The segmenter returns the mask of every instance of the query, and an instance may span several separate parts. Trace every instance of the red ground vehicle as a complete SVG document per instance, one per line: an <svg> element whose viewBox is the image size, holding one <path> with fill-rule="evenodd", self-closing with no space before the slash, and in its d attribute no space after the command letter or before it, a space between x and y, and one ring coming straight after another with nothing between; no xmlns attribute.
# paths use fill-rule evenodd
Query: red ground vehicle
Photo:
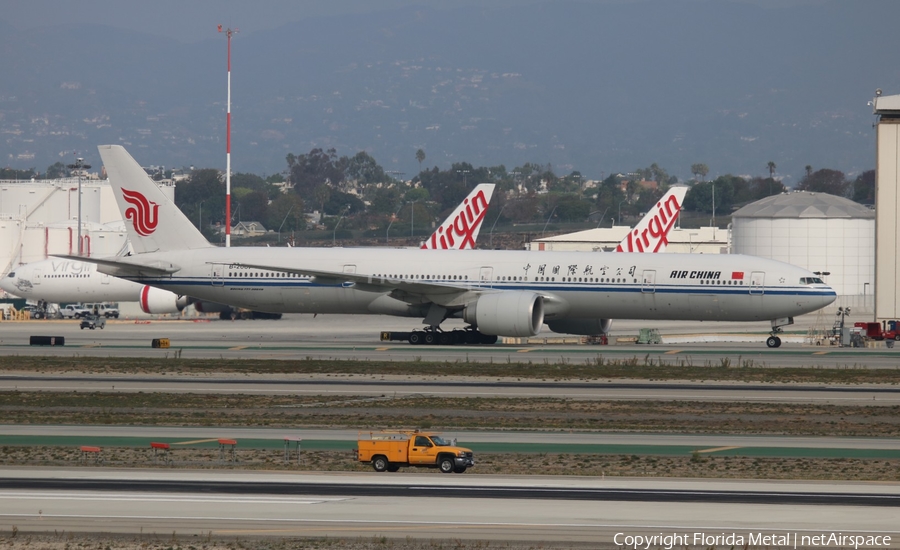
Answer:
<svg viewBox="0 0 900 550"><path fill-rule="evenodd" d="M900 341L900 322L891 320L893 321L885 321L884 325L876 322L856 322L853 327L861 329L867 339L874 340L891 340Z"/></svg>

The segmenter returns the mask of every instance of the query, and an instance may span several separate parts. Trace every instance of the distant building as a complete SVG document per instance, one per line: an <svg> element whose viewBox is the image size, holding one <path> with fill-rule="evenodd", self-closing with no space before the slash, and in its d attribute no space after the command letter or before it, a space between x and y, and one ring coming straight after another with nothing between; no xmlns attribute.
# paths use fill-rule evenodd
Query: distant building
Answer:
<svg viewBox="0 0 900 550"><path fill-rule="evenodd" d="M629 226L614 226L610 228L598 228L534 240L526 245L527 250L563 251L582 251L593 252L614 251L616 247L628 234L633 229ZM684 229L675 227L670 231L666 253L680 253L711 254L728 253L730 247L729 230L715 227L707 227Z"/></svg>
<svg viewBox="0 0 900 550"><path fill-rule="evenodd" d="M234 237L253 237L262 235L267 232L263 225L259 222L253 221L245 221L243 222L238 222L231 230L231 235Z"/></svg>
<svg viewBox="0 0 900 550"><path fill-rule="evenodd" d="M869 307L874 289L875 259L875 211L845 198L822 193L792 192L764 198L737 210L732 216L732 239L734 252L779 260L814 272L827 273L823 278L839 295L836 305Z"/></svg>

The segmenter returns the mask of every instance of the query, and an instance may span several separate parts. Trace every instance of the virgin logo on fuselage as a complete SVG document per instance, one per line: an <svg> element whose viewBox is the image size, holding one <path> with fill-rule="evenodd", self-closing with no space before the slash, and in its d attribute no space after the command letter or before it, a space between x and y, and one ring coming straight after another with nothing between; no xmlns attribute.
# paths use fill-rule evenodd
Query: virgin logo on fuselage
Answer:
<svg viewBox="0 0 900 550"><path fill-rule="evenodd" d="M432 234L430 242L426 241L420 248L425 249L456 249L475 248L475 241L474 236L475 232L485 217L488 206L488 202L483 191L479 191L470 202L468 198L464 200L462 209L457 216L446 225L438 228L436 232ZM457 246L457 237L461 241Z"/></svg>
<svg viewBox="0 0 900 550"><path fill-rule="evenodd" d="M142 236L148 236L154 232L158 223L158 214L159 204L148 201L144 195L138 192L129 190L122 188L124 200L132 206L128 207L124 212L126 219L131 220L134 228L137 233Z"/></svg>
<svg viewBox="0 0 900 550"><path fill-rule="evenodd" d="M657 211L649 221L646 227L637 227L628 234L624 248L621 243L616 247L616 252L658 252L662 246L668 244L668 234L674 225L680 210L680 205L676 196L672 195L663 203L656 204Z"/></svg>

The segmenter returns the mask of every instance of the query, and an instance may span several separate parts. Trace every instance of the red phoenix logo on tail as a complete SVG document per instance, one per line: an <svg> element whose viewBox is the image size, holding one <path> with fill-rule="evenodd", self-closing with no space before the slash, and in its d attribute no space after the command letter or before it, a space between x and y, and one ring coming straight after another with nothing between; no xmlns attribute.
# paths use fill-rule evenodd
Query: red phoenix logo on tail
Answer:
<svg viewBox="0 0 900 550"><path fill-rule="evenodd" d="M122 191L124 200L133 206L128 207L124 212L126 219L131 220L134 228L137 233L142 236L148 236L154 232L158 223L158 204L148 201L144 195L138 192L128 190L123 188Z"/></svg>

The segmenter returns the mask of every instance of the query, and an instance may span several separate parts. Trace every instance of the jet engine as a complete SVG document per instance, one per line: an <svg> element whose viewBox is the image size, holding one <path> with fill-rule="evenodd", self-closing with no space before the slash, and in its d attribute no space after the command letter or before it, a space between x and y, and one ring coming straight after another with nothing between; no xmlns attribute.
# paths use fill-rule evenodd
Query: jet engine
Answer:
<svg viewBox="0 0 900 550"><path fill-rule="evenodd" d="M608 333L611 325L611 319L583 318L581 319L566 319L547 321L548 327L554 332L558 333L593 336L597 336Z"/></svg>
<svg viewBox="0 0 900 550"><path fill-rule="evenodd" d="M476 301L466 305L462 315L465 321L476 326L479 332L487 335L508 336L513 337L534 336L540 331L544 316L543 298L536 293L524 291L505 291L494 293L482 294Z"/></svg>
<svg viewBox="0 0 900 550"><path fill-rule="evenodd" d="M139 299L141 310L148 314L155 314L176 313L182 311L190 302L190 298L186 296L180 296L172 292L148 286L144 286L141 290Z"/></svg>

